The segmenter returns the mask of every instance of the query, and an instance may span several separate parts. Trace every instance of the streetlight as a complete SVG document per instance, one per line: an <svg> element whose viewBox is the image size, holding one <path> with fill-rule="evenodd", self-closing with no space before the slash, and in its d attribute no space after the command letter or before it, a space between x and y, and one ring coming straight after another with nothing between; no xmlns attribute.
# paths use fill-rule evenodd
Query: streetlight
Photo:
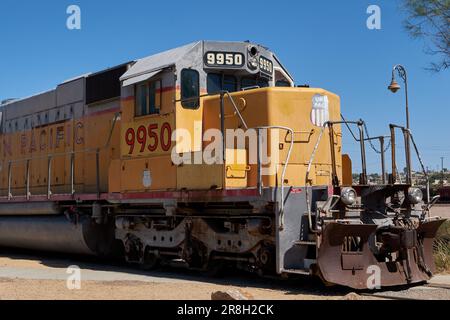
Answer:
<svg viewBox="0 0 450 320"><path fill-rule="evenodd" d="M388 88L391 92L395 93L401 89L400 85L397 82L395 76L395 72L397 71L399 76L401 77L405 85L406 108L406 129L410 129L409 113L408 98L407 74L406 70L402 65L398 64L393 67L392 74L392 79L391 83Z"/></svg>
<svg viewBox="0 0 450 320"><path fill-rule="evenodd" d="M402 65L398 64L393 67L392 72L392 79L390 84L388 88L391 92L395 93L400 90L400 86L396 80L395 73L397 72L404 82L405 87L406 107L405 105L406 117L406 122L407 134L406 132L407 138L405 139L406 145L407 154L408 183L411 184L412 182L411 164L410 147L410 133L409 131L410 127L409 114L408 97L408 93L407 74L406 69Z"/></svg>

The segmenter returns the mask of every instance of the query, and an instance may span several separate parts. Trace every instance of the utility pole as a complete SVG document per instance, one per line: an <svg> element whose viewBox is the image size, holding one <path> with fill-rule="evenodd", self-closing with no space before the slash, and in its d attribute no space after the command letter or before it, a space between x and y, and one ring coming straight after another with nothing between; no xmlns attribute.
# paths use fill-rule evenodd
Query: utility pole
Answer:
<svg viewBox="0 0 450 320"><path fill-rule="evenodd" d="M441 185L444 186L444 157L441 157Z"/></svg>

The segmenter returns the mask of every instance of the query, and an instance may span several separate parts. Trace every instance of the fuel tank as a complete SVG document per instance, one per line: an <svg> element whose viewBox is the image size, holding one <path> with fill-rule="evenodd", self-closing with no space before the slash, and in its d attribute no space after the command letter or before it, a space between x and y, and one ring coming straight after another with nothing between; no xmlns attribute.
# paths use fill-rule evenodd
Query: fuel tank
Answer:
<svg viewBox="0 0 450 320"><path fill-rule="evenodd" d="M64 215L48 215L46 216L0 216L0 247L5 247L67 253L87 255L110 256L115 252L114 228L109 224L97 224L88 216L68 217Z"/></svg>

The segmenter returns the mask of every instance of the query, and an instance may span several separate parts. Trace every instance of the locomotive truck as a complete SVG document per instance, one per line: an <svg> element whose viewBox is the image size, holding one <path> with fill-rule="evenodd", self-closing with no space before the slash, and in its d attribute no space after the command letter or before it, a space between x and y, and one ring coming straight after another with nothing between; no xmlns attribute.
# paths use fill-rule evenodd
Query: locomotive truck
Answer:
<svg viewBox="0 0 450 320"><path fill-rule="evenodd" d="M432 242L443 219L430 216L429 209L433 203L424 203L422 192L411 184L411 179L400 181L396 173L395 135L400 129L405 139L413 139L410 130L391 124L392 173L386 173L384 155L382 150L383 183L375 185L368 182L365 155L368 138L363 120L347 121L341 117L339 96L323 89L295 85L293 78L274 52L263 46L247 42L200 41L63 82L54 89L28 98L4 101L0 107L0 246L106 257L121 257L130 263L149 268L170 264L205 271L230 266L264 275L318 275L324 282L360 289L366 288L372 270L379 270L381 287L428 281L434 270ZM352 181L352 160L342 152L342 128L344 124L357 130L363 171L357 184Z"/></svg>

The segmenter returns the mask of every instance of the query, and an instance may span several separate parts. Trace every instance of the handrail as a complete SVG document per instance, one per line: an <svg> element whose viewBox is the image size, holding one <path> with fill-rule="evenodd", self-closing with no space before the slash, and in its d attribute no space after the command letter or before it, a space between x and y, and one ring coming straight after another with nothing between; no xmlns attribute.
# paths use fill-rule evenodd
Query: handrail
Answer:
<svg viewBox="0 0 450 320"><path fill-rule="evenodd" d="M315 156L316 153L320 144L323 134L328 124L329 123L325 123L322 127L310 158L307 169L305 177L305 190L306 202L308 217L309 227L310 231L314 233L318 233L319 231L318 229L314 229L313 226L312 219L312 215L310 205L309 193L309 189L308 185L310 180L309 181L309 176Z"/></svg>
<svg viewBox="0 0 450 320"><path fill-rule="evenodd" d="M434 201L431 199L430 198L430 181L428 173L421 158L420 153L416 144L412 133L410 129L406 129L409 131L409 136L413 145L420 164L423 172L425 176L427 185L427 198L428 204L430 204Z"/></svg>
<svg viewBox="0 0 450 320"><path fill-rule="evenodd" d="M320 232L320 230L314 228L312 221L311 202L309 198L310 196L310 189L311 185L309 177L315 157L322 138L324 132L327 127L330 129L330 140L332 156L333 176L336 170L335 167L334 151L334 147L332 127L335 124L353 124L358 125L360 132L360 137L359 141L361 146L361 158L363 169L363 181L366 174L365 163L366 159L365 158L364 137L364 133L362 128L365 122L361 120L357 121L350 121L344 120L342 121L331 121L325 122L322 127L310 158L307 169L305 177L305 185L306 193L305 191L307 209L309 228L311 232L316 233ZM338 177L333 177L333 185L336 181Z"/></svg>
<svg viewBox="0 0 450 320"><path fill-rule="evenodd" d="M287 156L286 157L282 172L281 179L281 193L280 216L280 230L284 229L284 206L287 199L285 199L284 195L285 181L285 177L287 169L291 156L294 144L294 138L293 129L283 126L263 126L259 127L252 128L257 130L258 134L258 144L259 146L259 130L276 129L285 130L291 133L291 140ZM258 184L259 188L262 188L262 178L259 173L258 180ZM261 158L260 160L258 156L258 170L260 173ZM258 153L260 148L258 147Z"/></svg>
<svg viewBox="0 0 450 320"><path fill-rule="evenodd" d="M408 141L412 141L415 151L416 155L418 159L422 169L422 173L424 174L426 180L427 198L427 202L428 206L433 203L434 199L430 199L430 179L427 171L423 162L418 148L411 130L400 125L390 124L391 131L392 149L392 156L393 176L392 183L395 183L395 176L397 169L395 155L395 129L397 128L402 130L404 136L405 142L405 149L407 165L408 175L407 180L407 184L412 184L412 174L411 155L411 151L408 146Z"/></svg>
<svg viewBox="0 0 450 320"><path fill-rule="evenodd" d="M234 108L236 113L246 130L251 129L257 130L258 142L258 159L257 163L258 167L258 188L261 193L262 185L261 167L260 150L260 130L264 130L277 129L284 130L288 131L291 135L291 139L290 146L288 152L282 172L281 179L281 193L280 216L280 230L284 229L284 206L286 200L284 196L284 192L285 176L292 152L294 144L294 129L284 126L261 126L257 127L249 128L237 106L234 100L229 91L221 91L220 95L221 99L221 112L223 115L223 107L224 109L223 99L225 95L228 97ZM222 123L222 130L224 129L224 125ZM225 137L223 131L222 133Z"/></svg>
<svg viewBox="0 0 450 320"><path fill-rule="evenodd" d="M386 138L390 138L390 136L379 136L377 137L370 137L363 139L366 141L368 141L379 140L380 144L380 153L381 159L382 179L382 183L385 184L386 184L386 178L385 159L385 148L384 150L385 140Z"/></svg>
<svg viewBox="0 0 450 320"><path fill-rule="evenodd" d="M412 184L412 170L411 157L411 153L409 145L409 141L411 140L410 136L411 134L410 130L402 126L394 124L390 124L391 135L391 139L392 147L391 145L392 157L391 155L392 161L392 179L391 183L395 185L396 179L396 172L395 174L396 166L396 142L395 129L401 129L404 137L405 145L405 154L407 174L406 180L406 184Z"/></svg>
<svg viewBox="0 0 450 320"><path fill-rule="evenodd" d="M242 115L235 102L229 91L222 91L221 95L222 94L227 95L235 110L235 111L243 125L244 125L245 129L248 129L248 127L245 121L242 116Z"/></svg>

